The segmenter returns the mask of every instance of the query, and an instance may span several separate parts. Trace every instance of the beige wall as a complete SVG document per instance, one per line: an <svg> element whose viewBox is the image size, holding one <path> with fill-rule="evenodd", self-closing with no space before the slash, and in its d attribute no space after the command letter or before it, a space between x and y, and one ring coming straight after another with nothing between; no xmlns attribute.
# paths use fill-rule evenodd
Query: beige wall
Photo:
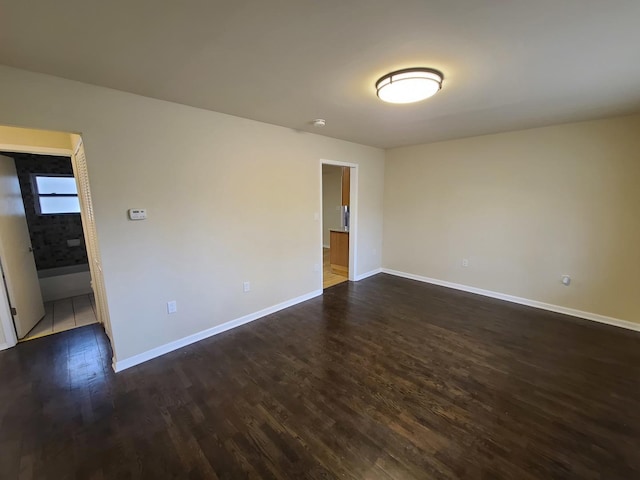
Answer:
<svg viewBox="0 0 640 480"><path fill-rule="evenodd" d="M329 246L330 242L330 229L341 229L341 225L342 219L340 207L342 202L342 167L327 165L323 165L323 174L322 178L323 184L323 245Z"/></svg>
<svg viewBox="0 0 640 480"><path fill-rule="evenodd" d="M389 150L387 154L385 174L384 239L383 267L640 323L640 302L638 298L640 257L640 115L499 134ZM564 287L560 281L562 273L573 277L572 286ZM461 267L462 258L469 258L469 268Z"/></svg>
<svg viewBox="0 0 640 480"><path fill-rule="evenodd" d="M0 66L0 123L83 133L117 359L122 360L189 335L294 298L321 289L321 272L314 271L314 264L322 264L319 235L322 221L314 216L320 212L320 159L359 163L358 275L381 267L382 213L384 154L382 150L225 115ZM134 207L147 208L148 220L135 222L127 221L126 210ZM166 301L177 300L179 312L167 316ZM242 281L251 281L251 293L242 293Z"/></svg>

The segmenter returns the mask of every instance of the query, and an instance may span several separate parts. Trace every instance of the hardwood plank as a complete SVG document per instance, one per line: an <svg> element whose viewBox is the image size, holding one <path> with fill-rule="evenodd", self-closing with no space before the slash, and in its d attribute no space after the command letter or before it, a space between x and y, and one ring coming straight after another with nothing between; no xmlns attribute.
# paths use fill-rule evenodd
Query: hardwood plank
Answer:
<svg viewBox="0 0 640 480"><path fill-rule="evenodd" d="M627 479L640 478L637 440L640 436L640 335L633 332L448 289L380 274L357 283L346 282L332 287L320 297L114 375L110 367L111 354L105 334L97 324L26 342L0 353L0 468L3 478L220 478L470 479Z"/></svg>

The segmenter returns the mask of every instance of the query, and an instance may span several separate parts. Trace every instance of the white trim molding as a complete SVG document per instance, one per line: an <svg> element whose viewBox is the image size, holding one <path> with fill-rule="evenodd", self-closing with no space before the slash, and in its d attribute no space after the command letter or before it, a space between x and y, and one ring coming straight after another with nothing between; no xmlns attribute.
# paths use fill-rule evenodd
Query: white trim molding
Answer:
<svg viewBox="0 0 640 480"><path fill-rule="evenodd" d="M278 304L216 326L160 346L134 356L118 361L114 357L112 367L115 372L119 372L157 357L207 338L232 329L251 322L284 309L322 295L323 291L320 289Z"/></svg>
<svg viewBox="0 0 640 480"><path fill-rule="evenodd" d="M320 244L323 244L323 191L322 164L351 168L350 175L350 202L349 255L349 266L348 275L350 281L357 281L356 276L358 261L358 251L357 247L359 226L358 220L359 190L359 165L356 163L345 162L326 159L321 158L319 166L320 191L320 212L319 217L320 223L319 227L320 237ZM322 284L322 276L320 276L320 284Z"/></svg>
<svg viewBox="0 0 640 480"><path fill-rule="evenodd" d="M382 272L382 268L378 268L362 274L358 275L355 277L355 281L359 281L367 278L380 273Z"/></svg>
<svg viewBox="0 0 640 480"><path fill-rule="evenodd" d="M2 143L0 148L4 151L20 153L41 154L55 156L69 156L74 153L71 149L50 147L40 146L36 147L17 144L19 145ZM22 127L10 127L13 128L18 128L22 130L34 130L34 129Z"/></svg>
<svg viewBox="0 0 640 480"><path fill-rule="evenodd" d="M382 268L381 271L387 274L459 290L476 294L501 300L567 315L605 324L640 332L640 323L633 322L561 306L501 293L455 283L422 276L386 268Z"/></svg>

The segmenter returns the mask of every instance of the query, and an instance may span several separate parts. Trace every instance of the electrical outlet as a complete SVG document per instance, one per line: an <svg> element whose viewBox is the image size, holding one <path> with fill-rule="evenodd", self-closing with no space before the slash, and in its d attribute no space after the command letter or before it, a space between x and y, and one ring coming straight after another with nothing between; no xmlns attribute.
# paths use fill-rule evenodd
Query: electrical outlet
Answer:
<svg viewBox="0 0 640 480"><path fill-rule="evenodd" d="M469 267L469 260L465 258L463 259L462 260L462 267Z"/></svg>
<svg viewBox="0 0 640 480"><path fill-rule="evenodd" d="M318 272L320 271L320 267L318 263L314 264L313 268L314 272Z"/></svg>
<svg viewBox="0 0 640 480"><path fill-rule="evenodd" d="M177 303L174 299L174 301L171 301L167 302L167 312L168 314L172 314L177 312Z"/></svg>
<svg viewBox="0 0 640 480"><path fill-rule="evenodd" d="M249 292L251 288L250 283L249 281L245 281L244 283L243 281L243 292Z"/></svg>

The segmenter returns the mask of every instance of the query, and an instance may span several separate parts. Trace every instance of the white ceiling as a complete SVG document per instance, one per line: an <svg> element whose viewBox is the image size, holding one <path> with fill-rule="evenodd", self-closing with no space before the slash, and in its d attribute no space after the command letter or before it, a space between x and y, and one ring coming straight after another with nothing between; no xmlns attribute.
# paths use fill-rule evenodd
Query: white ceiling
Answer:
<svg viewBox="0 0 640 480"><path fill-rule="evenodd" d="M98 85L380 147L407 145L640 111L640 3L636 0L199 0L168 1L148 0L0 0L0 63ZM373 85L386 72L411 66L433 67L445 72L443 90L430 100L411 105L388 105L377 99ZM309 123L316 118L326 118L327 126L319 130Z"/></svg>

